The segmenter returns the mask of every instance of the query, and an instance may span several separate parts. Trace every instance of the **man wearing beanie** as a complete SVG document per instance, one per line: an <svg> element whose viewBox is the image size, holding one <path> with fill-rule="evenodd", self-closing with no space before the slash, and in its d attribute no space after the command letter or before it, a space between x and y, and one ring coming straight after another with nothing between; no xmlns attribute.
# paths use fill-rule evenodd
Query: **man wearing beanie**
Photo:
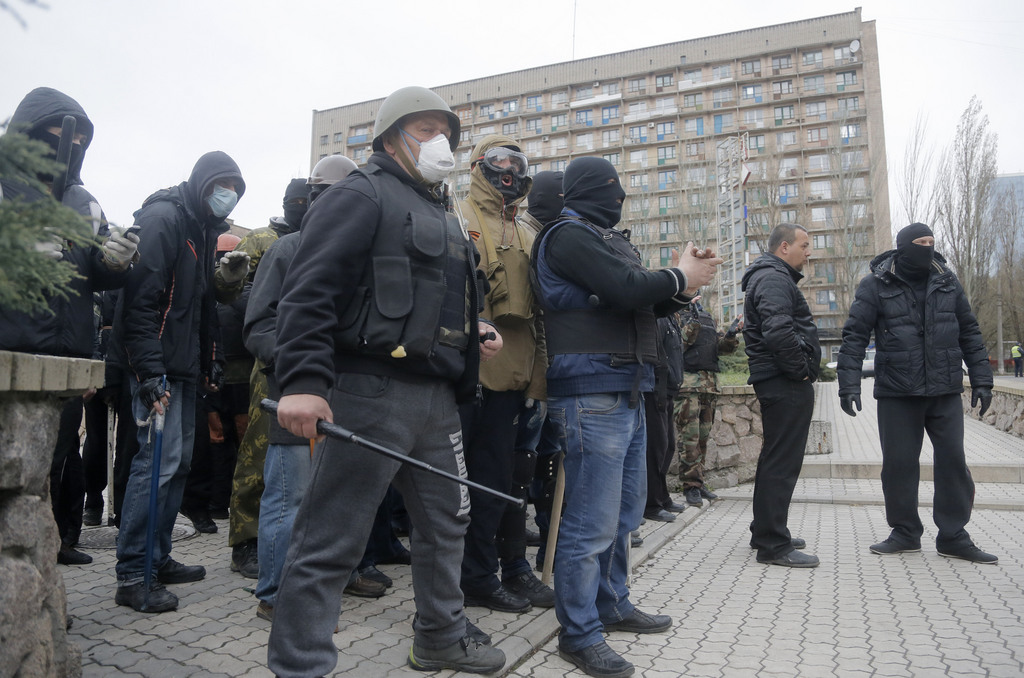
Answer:
<svg viewBox="0 0 1024 678"><path fill-rule="evenodd" d="M972 511L974 484L966 464L963 445L964 423L960 395L963 391L961 361L967 364L972 390L972 407L981 402L980 417L991 404L993 377L980 329L960 283L934 248L934 236L928 226L915 222L897 233L897 248L876 256L870 264L871 273L861 280L844 329L838 364L841 406L850 417L860 410L861 365L872 331L876 342L874 398L879 401L877 411L883 462L881 477L888 524L893 529L887 539L870 547L874 554L887 555L920 551L923 528L918 512L919 461L923 436L926 431L934 447L934 520L938 528L936 547L941 556L994 565L999 559L976 547L965 529Z"/></svg>

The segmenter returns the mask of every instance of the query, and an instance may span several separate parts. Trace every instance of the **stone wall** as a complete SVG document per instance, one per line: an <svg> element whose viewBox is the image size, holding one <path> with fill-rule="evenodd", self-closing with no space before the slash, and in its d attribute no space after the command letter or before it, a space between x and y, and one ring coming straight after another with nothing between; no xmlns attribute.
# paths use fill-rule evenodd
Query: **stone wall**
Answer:
<svg viewBox="0 0 1024 678"><path fill-rule="evenodd" d="M0 351L0 649L0 678L73 678L81 675L80 649L66 641L67 614L64 582L56 562L59 540L49 497L49 474L63 397L83 393L87 388L103 385L103 362L40 356Z"/></svg>
<svg viewBox="0 0 1024 678"><path fill-rule="evenodd" d="M1019 437L1024 437L1024 388L996 385L993 389L993 402L982 420L1000 431L1007 432ZM972 392L965 378L965 391L962 396L964 412L977 417L978 407L971 407L971 397Z"/></svg>

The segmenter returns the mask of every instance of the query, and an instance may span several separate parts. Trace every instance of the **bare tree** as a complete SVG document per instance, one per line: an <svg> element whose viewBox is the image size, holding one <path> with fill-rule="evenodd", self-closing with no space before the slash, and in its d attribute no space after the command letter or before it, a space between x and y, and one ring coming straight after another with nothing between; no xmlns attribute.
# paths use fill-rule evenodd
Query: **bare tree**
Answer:
<svg viewBox="0 0 1024 678"><path fill-rule="evenodd" d="M27 29L28 24L17 10L10 3L5 0L0 0L0 12L8 14L21 25L23 29ZM27 5L40 8L46 10L50 8L47 5L37 0L22 0L23 3Z"/></svg>
<svg viewBox="0 0 1024 678"><path fill-rule="evenodd" d="M942 252L961 282L971 306L977 312L988 301L986 292L991 274L991 258L996 246L996 235L994 229L986 227L989 214L991 183L997 171L997 134L988 131L988 117L983 113L980 100L975 95L961 116L952 145L943 152L936 177L937 215L936 223Z"/></svg>
<svg viewBox="0 0 1024 678"><path fill-rule="evenodd" d="M931 188L935 160L933 147L927 143L927 120L923 113L919 112L904 151L903 159L895 180L898 206L904 219L898 223L908 224L918 222L929 224L935 223L937 205L935 192Z"/></svg>

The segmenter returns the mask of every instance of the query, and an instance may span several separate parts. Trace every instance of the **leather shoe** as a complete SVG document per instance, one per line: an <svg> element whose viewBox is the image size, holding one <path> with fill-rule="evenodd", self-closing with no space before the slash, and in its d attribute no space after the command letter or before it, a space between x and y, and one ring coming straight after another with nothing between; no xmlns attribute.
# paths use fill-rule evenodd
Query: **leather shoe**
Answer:
<svg viewBox="0 0 1024 678"><path fill-rule="evenodd" d="M676 518L674 514L662 508L655 509L646 511L645 510L644 517L650 520L664 522L674 522Z"/></svg>
<svg viewBox="0 0 1024 678"><path fill-rule="evenodd" d="M672 500L671 499L669 505L662 507L667 511L678 514L683 512L687 508L686 504L680 504Z"/></svg>
<svg viewBox="0 0 1024 678"><path fill-rule="evenodd" d="M700 496L710 501L716 500L720 497L718 495L712 492L702 485L699 489Z"/></svg>
<svg viewBox="0 0 1024 678"><path fill-rule="evenodd" d="M182 510L181 513L190 520L197 531L201 533L217 533L218 527L212 519L208 511L203 510L191 511L186 511Z"/></svg>
<svg viewBox="0 0 1024 678"><path fill-rule="evenodd" d="M623 631L641 634L658 633L668 630L672 624L672 618L667 615L652 615L635 608L633 612L622 620L604 623L604 631L609 632Z"/></svg>
<svg viewBox="0 0 1024 678"><path fill-rule="evenodd" d="M687 504L697 507L701 507L703 504L700 488L696 487L689 487L684 490L684 494Z"/></svg>
<svg viewBox="0 0 1024 678"><path fill-rule="evenodd" d="M874 544L869 547L870 552L880 555L887 555L903 553L910 553L921 552L920 544L913 546L906 546L901 544L890 537L881 542Z"/></svg>
<svg viewBox="0 0 1024 678"><path fill-rule="evenodd" d="M588 675L604 678L625 678L634 674L634 666L609 647L606 642L601 641L593 645L573 651L567 650L559 644L558 653L562 659L574 665Z"/></svg>
<svg viewBox="0 0 1024 678"><path fill-rule="evenodd" d="M541 542L541 536L539 532L534 531L527 529L525 535L526 545L529 547L533 547L540 546Z"/></svg>
<svg viewBox="0 0 1024 678"><path fill-rule="evenodd" d="M998 557L983 551L976 545L972 544L952 551L938 551L938 554L943 557L961 559L981 564L996 564L998 561Z"/></svg>
<svg viewBox="0 0 1024 678"><path fill-rule="evenodd" d="M383 584L387 588L393 587L393 580L374 566L372 565L359 569L358 572L360 577Z"/></svg>
<svg viewBox="0 0 1024 678"><path fill-rule="evenodd" d="M812 568L817 567L820 563L819 559L813 555L805 554L797 550L794 550L784 555L774 558L764 558L759 555L756 557L757 562L767 564L796 568Z"/></svg>
<svg viewBox="0 0 1024 678"><path fill-rule="evenodd" d="M172 559L168 559L166 563L157 571L157 578L160 583L165 584L175 584L199 581L205 578L206 572L204 566L190 566L184 565Z"/></svg>
<svg viewBox="0 0 1024 678"><path fill-rule="evenodd" d="M531 572L527 571L512 577L503 579L502 584L508 591L519 597L525 598L534 606L541 608L552 608L555 604L555 595L553 590L548 586L544 584Z"/></svg>
<svg viewBox="0 0 1024 678"><path fill-rule="evenodd" d="M145 583L141 582L128 586L118 586L115 596L115 604L131 607L136 611L157 613L176 609L178 604L178 598L166 589L160 582L155 581L151 583L147 602L145 592Z"/></svg>
<svg viewBox="0 0 1024 678"><path fill-rule="evenodd" d="M358 574L344 589L344 594L350 596L366 598L379 598L386 594L386 587L383 583L366 578Z"/></svg>
<svg viewBox="0 0 1024 678"><path fill-rule="evenodd" d="M465 595L464 604L468 607L484 607L498 611L520 613L529 611L533 606L528 599L514 594L501 584L495 591L486 595Z"/></svg>
<svg viewBox="0 0 1024 678"><path fill-rule="evenodd" d="M65 565L81 565L88 564L93 562L93 558L89 555L77 550L70 546L62 544L57 555L57 563Z"/></svg>

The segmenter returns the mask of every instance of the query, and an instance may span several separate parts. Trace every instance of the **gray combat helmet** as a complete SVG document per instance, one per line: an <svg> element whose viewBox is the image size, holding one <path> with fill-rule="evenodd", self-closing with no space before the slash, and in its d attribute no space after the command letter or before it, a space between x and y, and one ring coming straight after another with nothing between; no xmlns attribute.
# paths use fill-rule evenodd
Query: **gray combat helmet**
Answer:
<svg viewBox="0 0 1024 678"><path fill-rule="evenodd" d="M352 171L358 168L356 163L344 155L336 154L321 158L314 167L310 176L307 181L307 185L317 185L330 186L344 178Z"/></svg>
<svg viewBox="0 0 1024 678"><path fill-rule="evenodd" d="M411 86L397 90L387 97L381 105L376 118L372 146L374 151L384 151L382 136L404 116L414 113L429 111L437 111L445 114L448 119L451 130L449 141L450 148L454 152L460 142L460 121L441 97L429 89L416 86Z"/></svg>

